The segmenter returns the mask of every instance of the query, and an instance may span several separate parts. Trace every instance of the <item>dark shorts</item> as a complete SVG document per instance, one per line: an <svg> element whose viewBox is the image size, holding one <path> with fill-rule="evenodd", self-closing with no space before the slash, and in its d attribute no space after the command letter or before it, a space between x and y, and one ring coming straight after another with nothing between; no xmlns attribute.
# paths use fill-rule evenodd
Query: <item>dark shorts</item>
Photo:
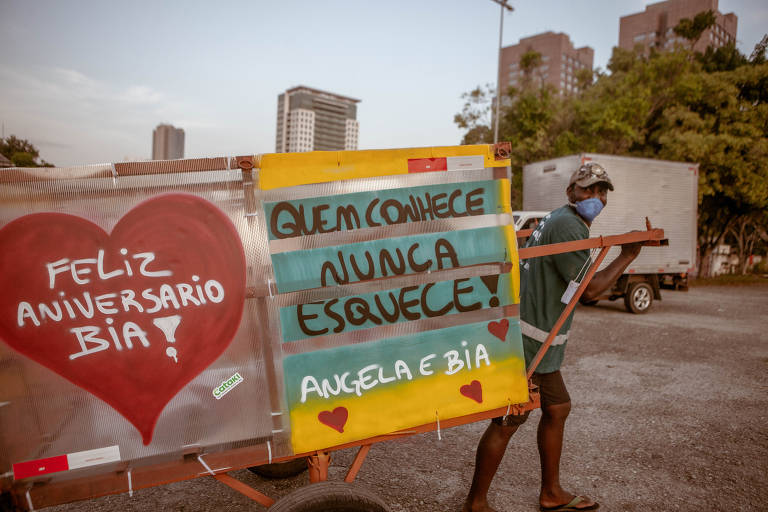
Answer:
<svg viewBox="0 0 768 512"><path fill-rule="evenodd" d="M531 380L538 388L542 407L561 404L570 402L570 398L560 371L559 370L551 373L534 373ZM495 417L492 421L498 425L505 426L518 426L523 424L527 419L530 411L526 411L523 415L515 415L511 414L503 417Z"/></svg>

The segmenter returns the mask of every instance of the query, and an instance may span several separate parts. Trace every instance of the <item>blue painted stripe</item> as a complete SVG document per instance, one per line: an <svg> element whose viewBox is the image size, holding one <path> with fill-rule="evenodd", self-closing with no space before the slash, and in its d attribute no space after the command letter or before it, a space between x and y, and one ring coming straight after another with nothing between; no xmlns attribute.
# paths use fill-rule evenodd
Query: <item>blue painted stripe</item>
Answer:
<svg viewBox="0 0 768 512"><path fill-rule="evenodd" d="M425 234L357 243L338 246L273 254L272 259L279 293L283 293L326 286L332 286L397 275L404 275L486 263L510 261L504 227L489 227L477 229Z"/></svg>

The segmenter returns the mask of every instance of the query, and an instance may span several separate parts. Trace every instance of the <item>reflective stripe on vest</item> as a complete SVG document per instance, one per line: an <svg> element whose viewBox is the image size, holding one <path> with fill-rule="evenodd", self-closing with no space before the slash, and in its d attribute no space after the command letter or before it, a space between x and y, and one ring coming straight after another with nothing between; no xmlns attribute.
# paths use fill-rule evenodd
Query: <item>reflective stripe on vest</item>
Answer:
<svg viewBox="0 0 768 512"><path fill-rule="evenodd" d="M524 321L520 320L521 333L541 343L544 343L549 335L549 333L538 328ZM568 333L558 335L553 339L552 345L561 345L566 342L570 331L566 332Z"/></svg>

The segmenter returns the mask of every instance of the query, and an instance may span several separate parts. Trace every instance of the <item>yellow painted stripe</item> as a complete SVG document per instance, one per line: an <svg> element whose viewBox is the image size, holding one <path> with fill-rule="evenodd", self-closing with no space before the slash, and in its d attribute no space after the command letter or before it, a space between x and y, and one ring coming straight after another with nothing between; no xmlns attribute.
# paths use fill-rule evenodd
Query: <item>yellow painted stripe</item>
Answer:
<svg viewBox="0 0 768 512"><path fill-rule="evenodd" d="M511 213L511 187L510 180L505 178L498 180L499 188L499 203L502 207L502 212L507 213Z"/></svg>
<svg viewBox="0 0 768 512"><path fill-rule="evenodd" d="M292 442L295 453L305 452L372 437L435 421L437 411L441 420L477 413L518 403L525 403L528 399L528 391L523 360L513 357L505 361L467 371L460 371L452 376L436 375L431 378L400 382L395 386L367 391L362 397L348 396L337 399L319 400L315 399L296 406L291 410ZM321 411L332 411L337 407L346 407L349 417L342 434L319 422L318 415ZM478 403L460 394L460 386L468 384L473 380L481 381L483 390L483 403Z"/></svg>
<svg viewBox="0 0 768 512"><path fill-rule="evenodd" d="M437 158L460 156L484 156L484 167L504 167L510 165L510 159L494 160L493 145L468 145L458 146L352 151L318 151L303 153L281 153L263 154L257 158L256 165L259 169L259 186L262 190L349 179L408 174L408 159Z"/></svg>
<svg viewBox="0 0 768 512"><path fill-rule="evenodd" d="M513 268L511 269L509 282L510 286L510 296L515 304L520 304L520 289L519 256L517 244L516 232L513 225L506 225L502 226L506 240L507 249L509 252L509 256L508 261L512 263Z"/></svg>

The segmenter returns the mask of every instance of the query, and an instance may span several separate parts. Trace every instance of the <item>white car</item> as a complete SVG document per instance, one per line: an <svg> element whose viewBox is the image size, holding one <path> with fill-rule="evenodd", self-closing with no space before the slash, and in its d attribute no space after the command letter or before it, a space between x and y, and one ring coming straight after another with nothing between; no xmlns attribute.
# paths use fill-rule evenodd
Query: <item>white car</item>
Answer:
<svg viewBox="0 0 768 512"><path fill-rule="evenodd" d="M513 217L515 230L530 229L535 229L541 219L550 213L549 211L513 211Z"/></svg>

